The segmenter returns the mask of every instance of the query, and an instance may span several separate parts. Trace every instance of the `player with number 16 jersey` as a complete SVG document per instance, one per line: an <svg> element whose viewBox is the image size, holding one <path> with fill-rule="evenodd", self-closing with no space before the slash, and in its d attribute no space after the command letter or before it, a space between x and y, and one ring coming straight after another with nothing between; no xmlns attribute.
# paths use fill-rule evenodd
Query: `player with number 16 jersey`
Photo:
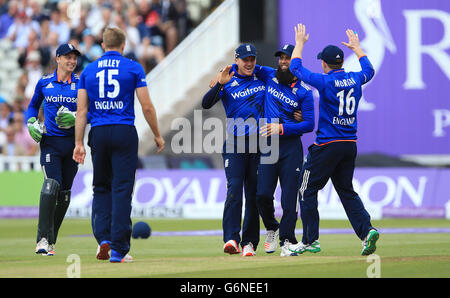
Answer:
<svg viewBox="0 0 450 298"><path fill-rule="evenodd" d="M293 58L291 64L291 71L295 74L301 76L302 80L315 87L318 91L320 96L319 103L319 118L317 136L315 144L320 145L330 142L337 141L356 141L357 137L357 111L360 99L362 95L362 85L366 84L374 75L374 70L367 56L363 56L359 59L362 70L358 72L347 72L342 68L330 70L327 74L313 73L302 66L302 60L297 57ZM341 56L343 60L343 53L337 52L334 56L335 60L337 56ZM328 46L325 52L334 50L334 46Z"/></svg>
<svg viewBox="0 0 450 298"><path fill-rule="evenodd" d="M303 66L302 54L304 45L309 38L304 24L298 24L295 28L295 35L296 45L293 52L290 68L292 73L317 89L319 93L319 118L316 142L308 148L308 155L301 174L302 180L299 192L300 209L304 232L302 242L289 250L299 252L306 250L313 252L320 252L319 232L318 191L324 188L330 178L338 195L356 235L363 241L362 255L372 254L376 248L375 244L379 237L379 233L371 224L370 215L365 208L363 202L353 187L353 177L357 152L356 140L357 126L356 118L358 106L362 93L362 86L371 80L374 75L374 69L360 45L358 34L348 28L346 32L349 42L341 42L353 51L360 61L361 71L357 72L346 72L343 67L344 59L344 52L338 47L334 45L328 45L316 56L321 62L324 73L313 73Z"/></svg>

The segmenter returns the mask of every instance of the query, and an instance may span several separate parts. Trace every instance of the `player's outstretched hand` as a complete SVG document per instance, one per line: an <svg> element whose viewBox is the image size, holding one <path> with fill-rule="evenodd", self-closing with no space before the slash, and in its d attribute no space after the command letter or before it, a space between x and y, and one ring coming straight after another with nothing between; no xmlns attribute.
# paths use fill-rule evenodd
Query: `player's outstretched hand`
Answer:
<svg viewBox="0 0 450 298"><path fill-rule="evenodd" d="M84 164L84 160L86 155L86 151L85 150L84 145L76 145L74 149L73 156L73 160L80 164Z"/></svg>
<svg viewBox="0 0 450 298"><path fill-rule="evenodd" d="M221 75L221 72L220 72L210 81L209 86L211 88L213 88L218 82Z"/></svg>
<svg viewBox="0 0 450 298"><path fill-rule="evenodd" d="M348 43L344 42L341 43L346 46L352 50L354 50L360 47L358 34L354 31L350 29L346 29L346 34L348 38Z"/></svg>
<svg viewBox="0 0 450 298"><path fill-rule="evenodd" d="M230 72L232 65L227 65L221 72L218 81L221 85L223 85L229 82L233 76L234 75L234 71Z"/></svg>
<svg viewBox="0 0 450 298"><path fill-rule="evenodd" d="M308 41L309 37L309 32L307 35L306 33L306 29L305 25L300 23L301 24L296 24L298 25L294 27L295 33L295 38L296 44L300 44L302 45L306 43Z"/></svg>
<svg viewBox="0 0 450 298"><path fill-rule="evenodd" d="M160 154L158 153L162 152L165 146L165 142L164 140L160 135L159 137L155 137L155 142L158 149L157 153Z"/></svg>
<svg viewBox="0 0 450 298"><path fill-rule="evenodd" d="M347 29L346 32L346 34L348 38L348 43L346 42L342 42L342 44L346 46L356 53L359 58L364 55L365 55L362 49L361 49L358 35L355 31L351 29Z"/></svg>

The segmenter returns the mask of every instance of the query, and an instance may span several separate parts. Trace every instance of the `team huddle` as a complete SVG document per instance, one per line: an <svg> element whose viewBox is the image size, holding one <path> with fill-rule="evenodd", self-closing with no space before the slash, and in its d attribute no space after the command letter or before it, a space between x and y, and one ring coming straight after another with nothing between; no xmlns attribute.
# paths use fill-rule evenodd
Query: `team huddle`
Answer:
<svg viewBox="0 0 450 298"><path fill-rule="evenodd" d="M370 217L352 184L356 153L357 127L356 114L363 86L374 76L374 69L359 45L358 35L351 30L346 31L349 41L343 44L355 52L359 59L362 72L347 72L343 70L344 53L338 46L327 46L319 54L325 74L312 73L302 65L303 47L309 37L303 24L295 27L295 45L285 45L274 54L278 59L278 69L256 65L256 50L252 44L242 44L235 50L235 64L226 66L210 83L210 89L203 98L202 107L208 109L221 100L228 119L244 119L242 126L235 120L227 126L228 138L224 143L222 155L227 183L227 190L223 216L224 253L255 256L260 237L260 217L267 231L264 247L266 253L273 253L281 246L281 256L295 256L306 251L319 253L319 219L317 193L331 179L356 234L363 242L362 255L369 255L375 251L379 233L371 224ZM86 67L79 77L73 73L80 53L72 44L62 44L56 51L57 68L54 73L40 78L27 111L28 130L33 139L40 144L41 154L40 161L44 175L44 182L40 194L36 254L54 255L57 236L70 202L72 186L79 164L83 164L86 155L84 136L87 123L92 125L87 139L91 150L93 170L92 230L98 244L96 258L113 262L130 262L131 202L138 162L138 138L135 126L134 97L136 93L146 120L154 135L159 154L164 148L165 142L160 133L155 109L149 96L144 70L140 64L122 56L125 43L125 33L117 28L106 28L103 34L104 55ZM320 95L317 139L308 149L307 160L303 161L302 135L313 131L315 126L314 101L309 85L316 88ZM266 139L268 143L277 143L279 154L275 163L262 162L264 156L271 153L252 150L249 140L254 137ZM274 194L279 180L281 188L281 205L283 213L280 222L275 217ZM299 210L303 228L302 241L297 241L295 231ZM242 205L245 194L245 209L241 235Z"/></svg>
<svg viewBox="0 0 450 298"><path fill-rule="evenodd" d="M353 189L352 181L355 166L357 131L356 113L362 93L362 86L374 76L374 68L360 47L358 35L353 30L347 30L348 42L342 42L358 56L362 70L358 72L347 72L343 69L344 53L339 47L332 45L326 47L316 56L322 63L324 74L313 73L301 65L303 48L309 37L303 24L295 26L295 46L287 44L274 54L278 58L278 69L256 65L256 49L250 44L240 45L235 52L235 64L226 66L210 84L211 89L204 96L202 106L207 109L221 100L228 118L239 119L259 118L266 122L259 127L238 128L237 121L232 121L234 127L226 129L231 136L225 142L236 143L236 138L248 140L253 136L279 139L279 157L275 163L261 163L264 153L238 153L224 151L228 144L224 144L223 160L227 182L227 194L223 216L224 253L237 254L242 252L242 256L254 256L259 242L259 217L261 217L267 231L264 247L266 253L274 253L281 246L281 256L295 256L304 252L320 252L319 232L318 191L324 187L330 178L337 192L356 235L362 240L363 248L361 254L368 255L375 252L379 233L371 224L370 217L357 193ZM301 136L313 130L315 125L313 96L308 84L319 91L319 115L316 141L308 149L307 159L304 164ZM276 221L273 197L279 179L281 190L281 205L283 213L280 222ZM302 239L299 243L294 235L299 208L303 229ZM243 193L245 189L245 211L242 228L242 240L240 234ZM266 86L258 92L250 94L244 90L253 90L259 86ZM249 95L237 98L236 93Z"/></svg>

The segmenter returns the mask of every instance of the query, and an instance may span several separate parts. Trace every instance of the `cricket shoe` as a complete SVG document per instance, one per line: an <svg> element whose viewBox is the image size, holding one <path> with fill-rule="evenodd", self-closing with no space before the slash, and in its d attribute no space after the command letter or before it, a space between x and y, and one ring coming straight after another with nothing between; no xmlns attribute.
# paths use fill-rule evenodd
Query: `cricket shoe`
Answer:
<svg viewBox="0 0 450 298"><path fill-rule="evenodd" d="M43 237L43 239L42 237L38 243L37 243L35 251L36 254L47 254L48 252L48 247L49 245L47 239Z"/></svg>
<svg viewBox="0 0 450 298"><path fill-rule="evenodd" d="M54 256L55 254L55 252L54 245L50 244L49 243L48 248L47 254L43 254L43 255L50 256Z"/></svg>
<svg viewBox="0 0 450 298"><path fill-rule="evenodd" d="M242 256L255 256L256 254L255 250L254 249L253 245L250 241L248 244L243 247Z"/></svg>
<svg viewBox="0 0 450 298"><path fill-rule="evenodd" d="M315 241L311 244L306 245L305 247L305 251L307 251L313 253L317 253L321 251L320 244L318 240Z"/></svg>
<svg viewBox="0 0 450 298"><path fill-rule="evenodd" d="M363 248L361 254L361 255L366 256L364 255L369 255L374 253L376 249L376 243L379 238L379 233L377 230L373 229L371 229L366 237L362 243Z"/></svg>
<svg viewBox="0 0 450 298"><path fill-rule="evenodd" d="M298 256L298 254L289 250L289 246L293 245L286 239L283 245L282 247L281 245L281 251L280 256Z"/></svg>
<svg viewBox="0 0 450 298"><path fill-rule="evenodd" d="M111 256L109 259L110 263L129 263L133 262L133 257L128 254L127 254L124 256L112 249L111 250Z"/></svg>
<svg viewBox="0 0 450 298"><path fill-rule="evenodd" d="M288 250L294 253L301 254L306 251L306 245L301 242L296 243L298 244L292 244L288 246Z"/></svg>
<svg viewBox="0 0 450 298"><path fill-rule="evenodd" d="M267 230L267 234L266 239L264 244L265 252L268 253L272 253L276 251L278 247L279 229L275 230L277 231L269 230Z"/></svg>
<svg viewBox="0 0 450 298"><path fill-rule="evenodd" d="M234 240L228 240L224 245L224 252L230 254L238 254L242 251L240 251L236 241Z"/></svg>
<svg viewBox="0 0 450 298"><path fill-rule="evenodd" d="M101 242L97 249L96 258L99 260L106 260L110 259L109 250L110 252L110 241L109 241L106 240Z"/></svg>

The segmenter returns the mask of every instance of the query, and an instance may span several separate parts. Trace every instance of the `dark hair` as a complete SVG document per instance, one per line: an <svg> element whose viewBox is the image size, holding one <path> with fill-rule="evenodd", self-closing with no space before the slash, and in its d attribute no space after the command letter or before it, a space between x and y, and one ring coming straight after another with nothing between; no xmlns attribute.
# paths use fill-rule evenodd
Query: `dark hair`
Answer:
<svg viewBox="0 0 450 298"><path fill-rule="evenodd" d="M330 69L335 69L333 70L337 69L341 69L343 65L343 63L337 64L332 64L326 63L325 61L323 62L327 64Z"/></svg>

